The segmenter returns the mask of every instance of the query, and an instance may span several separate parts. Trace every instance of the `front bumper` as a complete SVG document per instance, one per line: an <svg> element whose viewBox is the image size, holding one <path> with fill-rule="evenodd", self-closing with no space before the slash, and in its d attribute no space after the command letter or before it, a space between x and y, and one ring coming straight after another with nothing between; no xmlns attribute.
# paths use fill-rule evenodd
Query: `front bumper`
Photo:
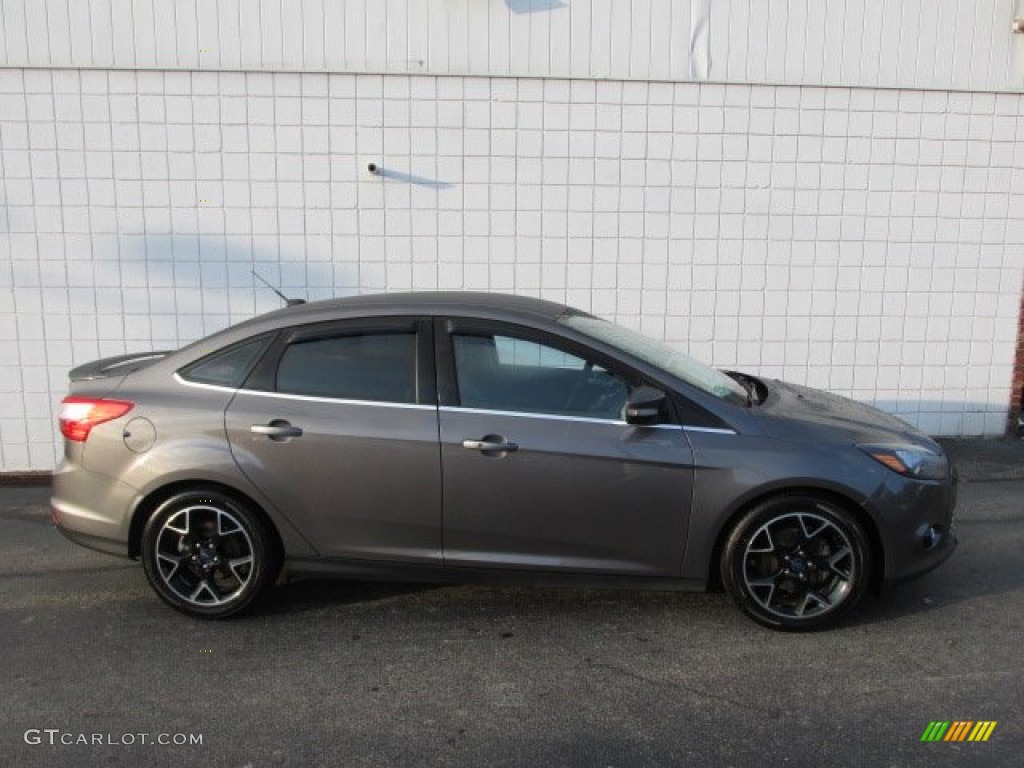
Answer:
<svg viewBox="0 0 1024 768"><path fill-rule="evenodd" d="M958 540L954 535L950 534L943 537L942 541L930 550L927 557L916 558L908 567L902 568L892 575L887 572L885 581L889 584L910 580L924 575L937 568L953 555L958 545Z"/></svg>
<svg viewBox="0 0 1024 768"><path fill-rule="evenodd" d="M885 582L899 582L922 576L944 563L954 552L958 543L954 524L957 493L957 477L953 472L945 482L925 482L903 479L898 491L886 506L889 511L880 515L880 530L885 550Z"/></svg>

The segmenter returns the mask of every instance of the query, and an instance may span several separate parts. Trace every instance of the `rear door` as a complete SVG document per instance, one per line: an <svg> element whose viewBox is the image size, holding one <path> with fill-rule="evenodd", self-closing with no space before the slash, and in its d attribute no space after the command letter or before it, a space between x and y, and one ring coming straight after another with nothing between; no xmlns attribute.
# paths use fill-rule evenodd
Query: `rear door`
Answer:
<svg viewBox="0 0 1024 768"><path fill-rule="evenodd" d="M437 334L441 402L440 417L444 494L444 552L447 565L662 576L679 575L692 493L693 465L689 442L670 411L658 426L632 426L621 419L630 387L646 382L634 372L559 337L525 327L462 319L439 320Z"/></svg>
<svg viewBox="0 0 1024 768"><path fill-rule="evenodd" d="M436 397L431 324L419 318L384 318L311 325L284 332L262 359L226 410L226 427L236 461L247 476L306 537L323 556L431 563L441 561L441 498Z"/></svg>

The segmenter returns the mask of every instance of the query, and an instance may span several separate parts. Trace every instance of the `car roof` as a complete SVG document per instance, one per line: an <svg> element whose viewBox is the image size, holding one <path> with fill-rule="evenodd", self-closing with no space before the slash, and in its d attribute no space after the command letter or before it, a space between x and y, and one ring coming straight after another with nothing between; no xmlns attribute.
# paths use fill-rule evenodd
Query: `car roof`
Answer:
<svg viewBox="0 0 1024 768"><path fill-rule="evenodd" d="M394 314L443 314L524 317L553 321L571 309L565 305L536 298L500 293L448 291L367 294L323 300L290 306L261 315L249 321L262 323L278 321L288 324L317 321L331 317L354 317L364 312L369 315Z"/></svg>
<svg viewBox="0 0 1024 768"><path fill-rule="evenodd" d="M412 315L477 317L482 319L544 325L552 323L565 314L587 314L563 304L534 298L500 293L450 291L365 294L292 305L250 318L183 347L167 358L178 368L215 349L239 342L251 336L299 325L361 318Z"/></svg>

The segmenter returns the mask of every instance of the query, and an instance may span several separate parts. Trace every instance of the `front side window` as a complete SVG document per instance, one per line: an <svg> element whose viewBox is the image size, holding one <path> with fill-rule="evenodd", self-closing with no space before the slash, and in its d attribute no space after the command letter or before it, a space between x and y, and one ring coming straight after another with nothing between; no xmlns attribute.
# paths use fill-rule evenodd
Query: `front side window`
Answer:
<svg viewBox="0 0 1024 768"><path fill-rule="evenodd" d="M620 420L630 387L625 380L595 363L555 347L525 339L495 334L455 334L452 338L460 405L469 408Z"/></svg>
<svg viewBox="0 0 1024 768"><path fill-rule="evenodd" d="M416 334L408 332L354 334L294 342L287 347L278 364L276 390L283 393L344 399L402 403L416 403Z"/></svg>

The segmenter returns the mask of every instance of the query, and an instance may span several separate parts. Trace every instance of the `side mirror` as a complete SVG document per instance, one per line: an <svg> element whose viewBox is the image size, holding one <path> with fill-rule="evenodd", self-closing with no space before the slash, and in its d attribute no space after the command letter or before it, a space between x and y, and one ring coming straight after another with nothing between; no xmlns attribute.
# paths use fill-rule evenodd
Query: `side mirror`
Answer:
<svg viewBox="0 0 1024 768"><path fill-rule="evenodd" d="M667 400L666 395L661 391L649 386L643 385L632 389L624 409L625 421L632 425L653 425L661 422Z"/></svg>

